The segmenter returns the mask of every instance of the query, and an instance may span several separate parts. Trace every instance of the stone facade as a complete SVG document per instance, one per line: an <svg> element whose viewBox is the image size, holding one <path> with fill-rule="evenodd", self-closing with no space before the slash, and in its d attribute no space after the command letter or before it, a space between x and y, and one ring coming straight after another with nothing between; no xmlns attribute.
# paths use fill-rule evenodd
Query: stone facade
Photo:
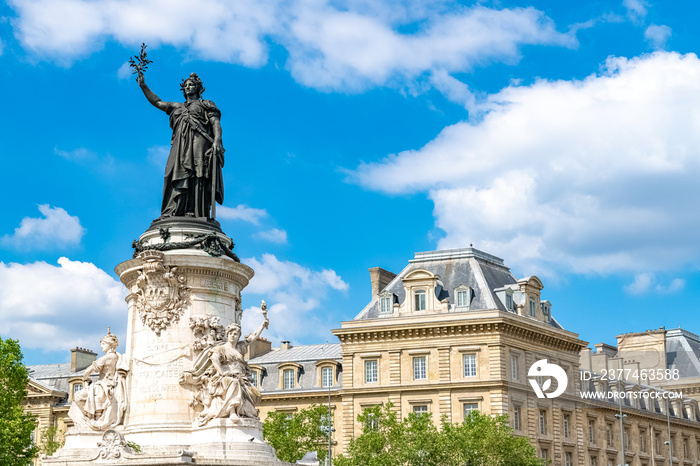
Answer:
<svg viewBox="0 0 700 466"><path fill-rule="evenodd" d="M260 419L273 409L291 413L314 404L329 403L335 415L334 455L345 451L350 440L361 432L356 417L364 408L391 401L403 417L414 411L428 413L437 424L442 416L459 423L472 408L491 414L508 414L516 435L528 437L539 453L557 465L620 465L621 445L625 442L625 463L634 466L669 465L669 425L674 464L700 464L700 339L689 331L663 329L617 337L617 346L598 344L593 351L577 334L562 328L552 314L552 304L540 296L544 284L536 277L516 278L499 258L469 247L465 249L418 253L398 275L379 268L371 269L372 299L356 317L332 331L340 339L336 344L292 346L287 342L275 349L263 338L250 345L248 356L254 384L261 394ZM29 395L28 409L44 413L47 409L60 425L70 402L67 381L55 386L44 380L42 395ZM537 398L533 384L545 385L529 372L544 360L561 368L569 379L565 390L556 398ZM678 370L678 377L659 380L634 378L633 370L647 374L652 370ZM594 394L623 391L629 396L622 403L608 398L595 399ZM683 392L683 397L666 402L663 397L671 390ZM607 377L617 369L623 369L624 382ZM63 375L64 380L80 380L80 371ZM644 400L632 398L633 393L655 394ZM623 413L621 436L619 413Z"/></svg>

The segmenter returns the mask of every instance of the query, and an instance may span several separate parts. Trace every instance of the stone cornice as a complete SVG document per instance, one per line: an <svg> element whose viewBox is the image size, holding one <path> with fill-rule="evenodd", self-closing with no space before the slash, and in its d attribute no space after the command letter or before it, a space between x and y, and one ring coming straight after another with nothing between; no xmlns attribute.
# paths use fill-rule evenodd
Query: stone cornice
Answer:
<svg viewBox="0 0 700 466"><path fill-rule="evenodd" d="M383 342L417 339L429 339L454 336L479 335L492 335L508 336L532 344L536 342L537 348L577 353L589 344L577 338L576 334L563 330L549 328L520 316L514 316L498 311L486 313L479 313L483 316L470 316L469 313L448 315L451 319L438 319L392 322L386 318L378 322L373 321L372 325L350 326L332 330L343 345L356 343Z"/></svg>

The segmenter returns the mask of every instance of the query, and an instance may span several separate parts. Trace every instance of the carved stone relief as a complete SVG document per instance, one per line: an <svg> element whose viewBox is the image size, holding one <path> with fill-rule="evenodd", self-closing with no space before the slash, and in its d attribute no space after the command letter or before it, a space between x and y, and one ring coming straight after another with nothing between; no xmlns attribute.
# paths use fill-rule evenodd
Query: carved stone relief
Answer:
<svg viewBox="0 0 700 466"><path fill-rule="evenodd" d="M190 290L186 283L185 276L177 272L177 267L164 266L162 251L147 250L141 253L139 257L145 262L136 283L134 291L138 297L136 307L143 323L149 327L158 335L171 324L178 321L189 301L189 294Z"/></svg>

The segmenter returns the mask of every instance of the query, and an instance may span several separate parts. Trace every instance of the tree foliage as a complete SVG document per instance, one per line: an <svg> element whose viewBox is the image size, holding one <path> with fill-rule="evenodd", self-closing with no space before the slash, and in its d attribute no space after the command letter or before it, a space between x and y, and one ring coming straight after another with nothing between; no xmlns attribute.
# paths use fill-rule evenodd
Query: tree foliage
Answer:
<svg viewBox="0 0 700 466"><path fill-rule="evenodd" d="M49 426L51 427L46 427L41 430L40 443L39 449L40 453L49 456L53 455L58 449L62 448L65 443L65 439L62 431L55 426Z"/></svg>
<svg viewBox="0 0 700 466"><path fill-rule="evenodd" d="M537 458L535 450L526 438L514 436L506 415L493 417L474 411L462 424L452 424L443 417L440 430L434 424L430 415L412 414L400 421L392 402L383 407L378 406L365 410L357 419L363 425L361 434L350 442L347 457L341 456L335 459L336 466L465 466L542 466L542 460Z"/></svg>
<svg viewBox="0 0 700 466"><path fill-rule="evenodd" d="M274 448L278 458L284 461L293 462L300 460L308 451L317 451L319 460L323 462L327 456L328 435L326 430L328 423L328 407L323 405L313 405L308 408L299 411L288 417L287 413L275 411L269 413L263 424L263 438Z"/></svg>
<svg viewBox="0 0 700 466"><path fill-rule="evenodd" d="M0 466L18 466L29 465L37 453L37 449L32 440L32 433L36 427L35 417L24 412L22 402L27 395L28 373L22 362L23 358L18 341L10 339L4 340L0 336Z"/></svg>

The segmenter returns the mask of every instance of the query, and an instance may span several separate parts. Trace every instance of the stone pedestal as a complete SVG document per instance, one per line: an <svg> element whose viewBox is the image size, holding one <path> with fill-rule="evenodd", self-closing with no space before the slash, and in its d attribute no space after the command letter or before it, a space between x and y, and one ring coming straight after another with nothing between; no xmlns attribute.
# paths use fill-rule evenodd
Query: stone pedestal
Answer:
<svg viewBox="0 0 700 466"><path fill-rule="evenodd" d="M220 230L195 219L152 226L135 245L139 255L118 265L115 270L127 288L128 320L125 356L131 364L127 380L128 405L123 425L114 429L112 437L123 435L123 439L138 445L143 452L137 453L122 445L113 447L118 456L99 458L99 443L105 433L74 427L67 436L66 445L55 456L44 460L46 465L123 464L154 465L158 464L237 465L279 465L273 449L263 442L261 422L254 419L214 419L199 428L194 422L196 413L190 403L194 392L179 383L182 373L191 369L196 354L192 347L196 341L203 341L208 336L194 333L191 327L192 318L209 319L214 315L222 326L241 320L241 292L253 276L253 270L237 261L231 252L232 242Z"/></svg>

